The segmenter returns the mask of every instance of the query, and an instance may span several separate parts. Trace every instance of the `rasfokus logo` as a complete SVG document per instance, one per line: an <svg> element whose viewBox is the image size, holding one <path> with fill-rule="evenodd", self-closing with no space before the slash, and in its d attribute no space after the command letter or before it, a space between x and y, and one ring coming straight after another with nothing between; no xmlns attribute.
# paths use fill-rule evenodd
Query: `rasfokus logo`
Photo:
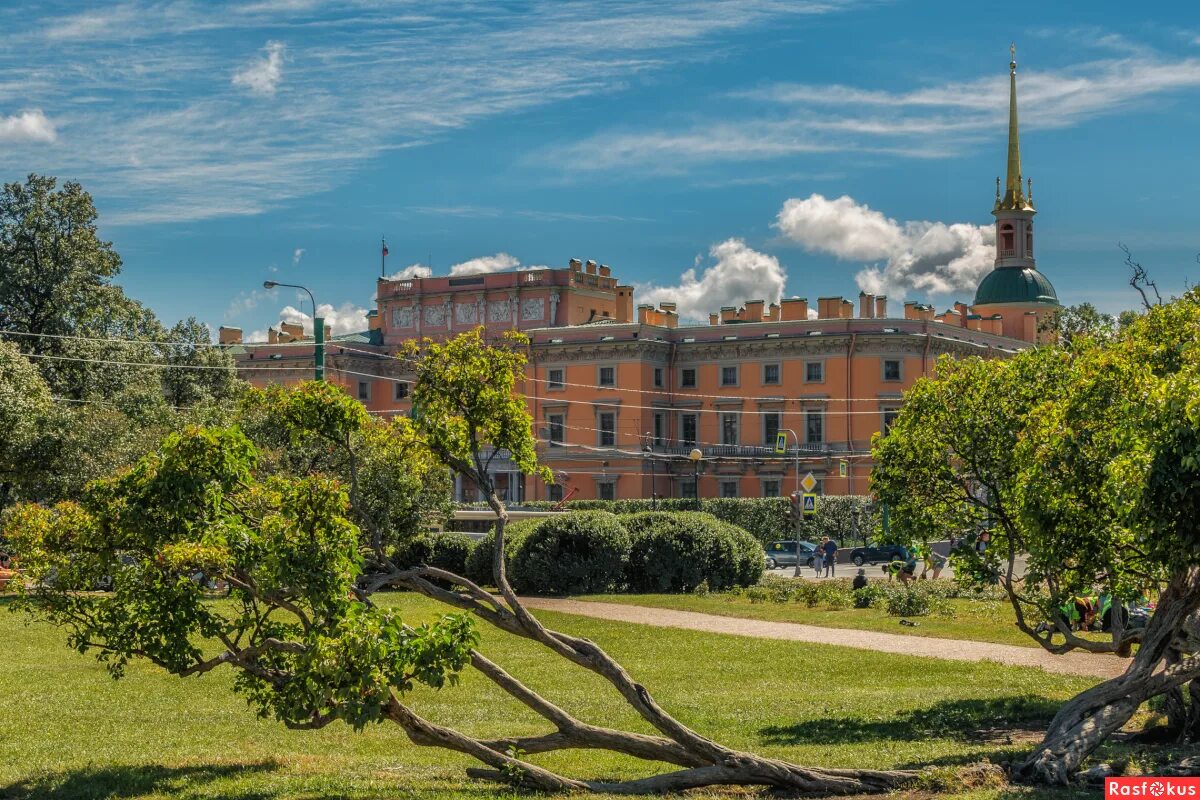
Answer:
<svg viewBox="0 0 1200 800"><path fill-rule="evenodd" d="M1115 777L1105 778L1105 798L1149 798L1153 800L1160 798L1200 798L1200 777Z"/></svg>

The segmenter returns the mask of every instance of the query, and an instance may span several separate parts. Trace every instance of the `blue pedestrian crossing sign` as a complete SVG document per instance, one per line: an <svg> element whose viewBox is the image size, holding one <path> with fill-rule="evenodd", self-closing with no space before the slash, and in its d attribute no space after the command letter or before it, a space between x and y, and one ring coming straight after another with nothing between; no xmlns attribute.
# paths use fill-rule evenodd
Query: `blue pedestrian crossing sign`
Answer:
<svg viewBox="0 0 1200 800"><path fill-rule="evenodd" d="M815 515L816 499L817 495L814 493L804 493L802 496L802 513L804 517L811 517Z"/></svg>
<svg viewBox="0 0 1200 800"><path fill-rule="evenodd" d="M779 431L777 435L774 449L776 454L785 454L787 447L787 433L784 431Z"/></svg>

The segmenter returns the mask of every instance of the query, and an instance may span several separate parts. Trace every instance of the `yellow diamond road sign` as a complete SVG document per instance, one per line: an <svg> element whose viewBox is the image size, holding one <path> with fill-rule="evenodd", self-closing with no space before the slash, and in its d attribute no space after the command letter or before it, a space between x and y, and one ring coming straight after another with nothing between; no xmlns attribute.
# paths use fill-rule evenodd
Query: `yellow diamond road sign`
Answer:
<svg viewBox="0 0 1200 800"><path fill-rule="evenodd" d="M801 481L801 485L805 492L812 492L817 485L817 481L813 474L810 472L805 475Z"/></svg>

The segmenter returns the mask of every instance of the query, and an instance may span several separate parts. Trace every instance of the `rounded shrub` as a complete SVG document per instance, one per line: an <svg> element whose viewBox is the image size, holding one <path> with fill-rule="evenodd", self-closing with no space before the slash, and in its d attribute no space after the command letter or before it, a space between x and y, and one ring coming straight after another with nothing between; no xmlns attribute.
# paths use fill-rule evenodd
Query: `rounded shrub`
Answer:
<svg viewBox="0 0 1200 800"><path fill-rule="evenodd" d="M467 560L475 544L474 540L465 534L454 532L421 534L406 541L397 548L394 559L398 565L405 567L423 564L441 569L461 575L465 573Z"/></svg>
<svg viewBox="0 0 1200 800"><path fill-rule="evenodd" d="M495 534L494 529L475 542L466 559L464 576L478 585L493 585L493 557L495 546ZM511 573L513 556L520 541L535 529L543 521L540 519L526 519L508 523L505 527L505 546L506 570Z"/></svg>
<svg viewBox="0 0 1200 800"><path fill-rule="evenodd" d="M756 539L743 529L701 512L644 512L621 517L633 542L625 578L631 591L672 593L691 591L702 584L715 591L754 584L762 577L765 561L762 548Z"/></svg>
<svg viewBox="0 0 1200 800"><path fill-rule="evenodd" d="M583 511L542 519L535 530L522 538L511 559L511 581L516 592L538 594L575 594L611 592L622 588L631 546L629 534L617 516L604 511Z"/></svg>

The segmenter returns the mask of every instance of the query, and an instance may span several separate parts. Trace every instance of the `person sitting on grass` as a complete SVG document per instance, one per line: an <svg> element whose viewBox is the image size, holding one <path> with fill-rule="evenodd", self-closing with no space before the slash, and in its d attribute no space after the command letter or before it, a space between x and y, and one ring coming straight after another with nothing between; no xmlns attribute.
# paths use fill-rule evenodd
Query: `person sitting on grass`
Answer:
<svg viewBox="0 0 1200 800"><path fill-rule="evenodd" d="M866 577L864 569L860 568L857 573L852 582L852 590L857 590L865 588L869 582Z"/></svg>

